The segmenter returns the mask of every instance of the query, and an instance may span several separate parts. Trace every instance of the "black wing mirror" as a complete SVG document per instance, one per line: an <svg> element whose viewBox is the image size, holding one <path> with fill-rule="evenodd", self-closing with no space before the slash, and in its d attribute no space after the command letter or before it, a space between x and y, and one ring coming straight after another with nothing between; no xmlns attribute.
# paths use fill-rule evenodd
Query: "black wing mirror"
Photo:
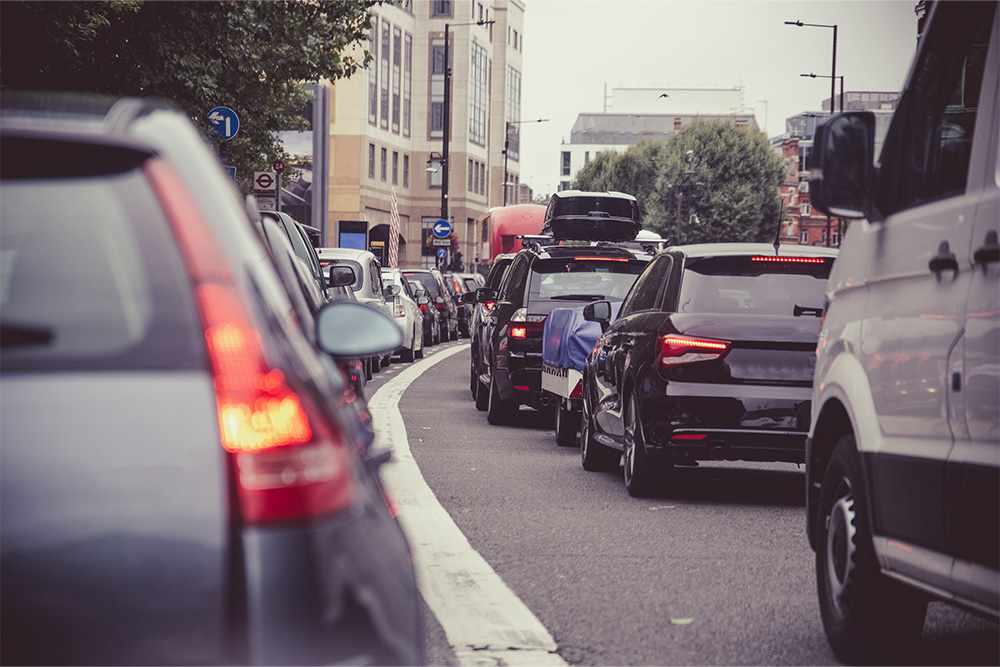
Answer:
<svg viewBox="0 0 1000 667"><path fill-rule="evenodd" d="M329 286L334 287L353 285L356 279L354 268L348 265L339 264L337 265L331 265L329 269Z"/></svg>
<svg viewBox="0 0 1000 667"><path fill-rule="evenodd" d="M588 303L584 308L583 313L584 319L588 321L595 321L600 323L603 332L607 330L611 319L611 303L605 300Z"/></svg>
<svg viewBox="0 0 1000 667"><path fill-rule="evenodd" d="M871 215L874 177L874 152L875 118L871 112L847 112L832 116L817 127L813 149L808 164L809 174L810 200L813 207L828 215L851 219L863 218Z"/></svg>

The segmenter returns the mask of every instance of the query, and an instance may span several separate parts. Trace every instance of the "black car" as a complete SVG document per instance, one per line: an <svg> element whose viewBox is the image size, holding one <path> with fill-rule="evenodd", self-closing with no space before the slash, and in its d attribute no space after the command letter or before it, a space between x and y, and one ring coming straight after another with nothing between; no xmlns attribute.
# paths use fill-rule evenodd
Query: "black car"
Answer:
<svg viewBox="0 0 1000 667"><path fill-rule="evenodd" d="M231 179L184 111L161 101L80 96L4 94L0 99L0 239L3 271L0 299L0 560L0 664L421 664L421 606L411 550L379 476L378 466L356 434L358 422L341 400L345 386L338 372L319 372L326 354L374 354L399 345L400 333L392 321L354 302L327 303L317 312L314 345L295 321L295 306Z"/></svg>
<svg viewBox="0 0 1000 667"><path fill-rule="evenodd" d="M423 321L423 347L429 347L441 343L441 328L439 323L441 319L440 311L434 306L427 291L419 281L407 278L413 294L418 303Z"/></svg>
<svg viewBox="0 0 1000 667"><path fill-rule="evenodd" d="M733 460L803 462L810 415L810 396L825 287L837 250L804 246L774 246L763 244L703 244L669 248L658 254L638 280L587 360L583 376L583 412L580 437L582 466L589 470L615 469L624 451L624 483L630 495L643 497L658 490L673 465L694 465L701 460ZM584 308L585 318L608 323L612 304L599 301Z"/></svg>
<svg viewBox="0 0 1000 667"><path fill-rule="evenodd" d="M638 243L586 241L570 241L545 237L531 237L514 257L498 293L488 288L477 289L476 298L480 303L496 302L487 318L492 329L487 340L481 341L489 360L480 371L477 393L486 395L487 420L492 424L508 424L515 418L521 405L542 409L549 407L549 395L541 390L543 329L547 315L555 308L579 307L596 300L622 300L652 256Z"/></svg>
<svg viewBox="0 0 1000 667"><path fill-rule="evenodd" d="M458 319L458 309L446 286L442 273L435 269L424 269L412 270L408 269L403 271L403 275L409 280L421 283L426 291L433 307L438 311L439 317L440 337L441 341L457 340L459 336Z"/></svg>
<svg viewBox="0 0 1000 667"><path fill-rule="evenodd" d="M488 345L484 345L482 341L488 341L491 329L488 316L496 300L477 301L476 292L463 294L463 301L472 307L472 314L470 324L470 390L478 410L485 411L488 406L488 391L479 392L480 379L489 363ZM515 257L515 253L505 253L497 256L492 262L483 287L490 289L495 294L499 289L507 270Z"/></svg>

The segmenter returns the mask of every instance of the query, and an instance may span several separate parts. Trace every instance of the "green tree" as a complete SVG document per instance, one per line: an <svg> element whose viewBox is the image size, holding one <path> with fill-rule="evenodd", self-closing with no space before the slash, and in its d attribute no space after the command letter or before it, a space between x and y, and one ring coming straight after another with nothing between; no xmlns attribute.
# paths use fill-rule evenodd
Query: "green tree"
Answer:
<svg viewBox="0 0 1000 667"><path fill-rule="evenodd" d="M297 0L288 2L219 0L180 2L116 0L97 2L0 2L0 90L52 90L166 98L183 108L208 138L206 115L215 105L232 107L241 120L240 132L224 146L225 161L242 174L269 169L274 159L290 160L274 133L279 130L306 129L308 123L300 114L310 100L304 81L347 78L370 59L369 53L357 59L351 47L365 39L370 25L370 9L382 0Z"/></svg>
<svg viewBox="0 0 1000 667"><path fill-rule="evenodd" d="M770 241L775 238L780 213L778 191L783 175L782 160L771 148L763 132L718 121L699 121L678 131L666 142L643 140L621 152L602 151L578 172L572 187L594 191L617 190L636 196L645 226L676 243L704 242ZM678 216L682 222L678 239Z"/></svg>

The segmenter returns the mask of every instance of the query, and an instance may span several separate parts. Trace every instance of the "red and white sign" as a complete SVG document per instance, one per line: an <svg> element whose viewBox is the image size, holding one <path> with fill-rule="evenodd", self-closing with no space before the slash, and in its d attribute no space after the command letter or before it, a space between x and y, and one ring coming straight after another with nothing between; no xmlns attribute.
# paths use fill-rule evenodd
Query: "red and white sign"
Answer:
<svg viewBox="0 0 1000 667"><path fill-rule="evenodd" d="M254 172L254 191L275 191L277 181L275 172Z"/></svg>

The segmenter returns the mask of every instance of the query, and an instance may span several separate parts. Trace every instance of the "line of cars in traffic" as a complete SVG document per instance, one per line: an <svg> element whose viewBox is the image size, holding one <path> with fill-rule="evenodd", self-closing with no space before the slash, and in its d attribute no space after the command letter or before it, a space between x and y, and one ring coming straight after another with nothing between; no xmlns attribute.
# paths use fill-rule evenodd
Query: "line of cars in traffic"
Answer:
<svg viewBox="0 0 1000 667"><path fill-rule="evenodd" d="M996 620L1000 615L1000 144L1000 13L996 3L934 3L879 161L875 163L875 119L870 112L837 113L818 128L810 165L811 204L826 214L854 220L839 249L758 244L708 244L667 247L639 257L626 234L608 239L630 216L618 194L568 191L553 196L545 218L550 239L528 239L513 257L497 257L484 287L465 298L474 305L469 389L491 425L511 423L522 404L552 412L558 444L578 444L584 470L621 472L629 495L644 496L668 491L678 468L713 460L783 461L805 464L807 538L815 554L817 591L824 630L837 659L853 665L911 662L930 600L944 600ZM622 295L615 295L613 260L632 281ZM553 307L555 298L579 307Z"/></svg>
<svg viewBox="0 0 1000 667"><path fill-rule="evenodd" d="M215 155L183 111L167 103L144 99L5 93L0 101L0 569L4 581L0 591L0 663L13 664L422 664L422 619L412 554L378 470L388 455L374 450L357 374L359 360L390 354L402 345L402 331L387 316L348 298L355 271L337 266L322 272L301 227L282 214L262 214L240 196Z"/></svg>

